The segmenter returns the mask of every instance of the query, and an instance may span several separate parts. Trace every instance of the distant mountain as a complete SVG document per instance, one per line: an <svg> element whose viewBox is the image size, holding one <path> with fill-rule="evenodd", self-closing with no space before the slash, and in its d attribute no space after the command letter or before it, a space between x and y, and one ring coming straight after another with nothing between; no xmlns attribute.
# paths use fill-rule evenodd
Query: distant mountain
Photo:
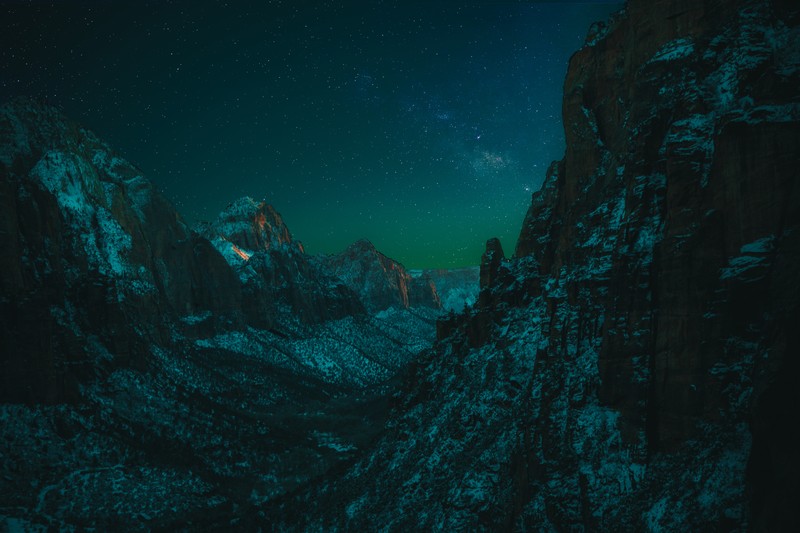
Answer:
<svg viewBox="0 0 800 533"><path fill-rule="evenodd" d="M629 1L622 12L591 29L585 44L571 59L564 87L565 158L550 167L543 188L534 195L512 258L507 259L498 239L489 240L480 270L481 291L476 304L459 316L440 319L435 348L414 363L387 429L375 446L339 475L323 478L264 511L268 521L300 530L585 531L797 531L798 455L793 425L800 399L797 349L800 318L800 92L800 11L790 2L740 1L705 3Z"/></svg>
<svg viewBox="0 0 800 533"><path fill-rule="evenodd" d="M412 277L401 264L382 254L365 238L353 244L340 254L318 257L317 259L322 268L341 279L354 291L360 295L365 306L371 312L377 312L391 307L404 308L424 306L436 309L442 308L435 286L427 279Z"/></svg>
<svg viewBox="0 0 800 533"><path fill-rule="evenodd" d="M449 269L435 269L415 270L409 271L413 278L419 278L428 281L434 285L444 310L458 312L463 311L465 306L470 308L477 300L479 289L479 266Z"/></svg>

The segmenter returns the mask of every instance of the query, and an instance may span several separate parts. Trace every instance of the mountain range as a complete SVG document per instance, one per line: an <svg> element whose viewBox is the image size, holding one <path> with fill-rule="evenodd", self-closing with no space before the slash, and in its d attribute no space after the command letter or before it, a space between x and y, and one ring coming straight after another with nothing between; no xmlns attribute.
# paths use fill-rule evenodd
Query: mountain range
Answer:
<svg viewBox="0 0 800 533"><path fill-rule="evenodd" d="M308 256L272 206L246 197L231 203L215 221L190 228L134 165L54 108L20 98L0 108L0 433L0 519L11 529L64 529L561 531L796 530L799 464L793 421L800 403L797 354L800 292L800 10L787 1L684 2L631 0L609 21L595 25L570 62L564 86L565 156L550 166L542 188L534 194L511 258L496 239L488 240L479 269L410 272L362 239L335 256Z"/></svg>

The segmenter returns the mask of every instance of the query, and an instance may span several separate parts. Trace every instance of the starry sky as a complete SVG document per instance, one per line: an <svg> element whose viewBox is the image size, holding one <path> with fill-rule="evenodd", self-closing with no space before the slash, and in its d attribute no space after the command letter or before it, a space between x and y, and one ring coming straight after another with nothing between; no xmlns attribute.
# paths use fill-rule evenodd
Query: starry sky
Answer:
<svg viewBox="0 0 800 533"><path fill-rule="evenodd" d="M334 253L363 236L409 268L478 265L487 238L500 237L507 255L511 255L532 192L539 188L550 161L562 158L561 92L569 56L581 46L592 22L605 19L622 5L618 2L581 2L467 1L459 2L387 1L333 2L296 0L255 2L0 1L0 97L34 96L59 107L107 141L159 187L189 223L213 219L229 202L246 195L272 203L309 253Z"/></svg>

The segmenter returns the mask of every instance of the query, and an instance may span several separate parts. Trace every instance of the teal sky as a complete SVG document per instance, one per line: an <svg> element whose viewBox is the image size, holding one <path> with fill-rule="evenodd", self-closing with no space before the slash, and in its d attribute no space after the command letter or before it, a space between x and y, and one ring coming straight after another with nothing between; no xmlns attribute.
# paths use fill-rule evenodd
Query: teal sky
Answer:
<svg viewBox="0 0 800 533"><path fill-rule="evenodd" d="M562 157L561 92L569 56L580 47L592 21L604 20L621 4L600 2L294 2L218 2L3 2L0 9L5 30L0 37L0 96L32 95L62 107L68 115L88 126L139 167L167 195L189 222L211 219L230 202L246 194L273 204L309 253L337 252L361 237L369 238L377 248L411 268L477 265L486 239L499 236L508 255L512 252L532 192L539 188L549 162Z"/></svg>

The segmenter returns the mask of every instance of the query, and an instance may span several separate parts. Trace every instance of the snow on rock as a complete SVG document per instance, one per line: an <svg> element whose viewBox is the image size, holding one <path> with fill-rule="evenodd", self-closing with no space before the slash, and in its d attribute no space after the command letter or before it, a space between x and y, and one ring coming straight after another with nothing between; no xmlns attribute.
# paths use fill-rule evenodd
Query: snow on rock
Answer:
<svg viewBox="0 0 800 533"><path fill-rule="evenodd" d="M434 286L441 302L443 311L451 311L460 312L466 307L472 306L477 301L478 289L479 267L471 267L448 269L409 270L409 274L416 279L430 281Z"/></svg>
<svg viewBox="0 0 800 533"><path fill-rule="evenodd" d="M685 58L693 53L695 49L693 40L689 38L680 38L667 43L650 59L650 62L669 61L673 61Z"/></svg>
<svg viewBox="0 0 800 533"><path fill-rule="evenodd" d="M302 252L302 245L294 241L280 214L271 206L264 201L258 202L250 197L243 197L227 206L218 216L216 220L204 228L204 232L210 240L222 239L221 241L231 243L227 246L237 254L240 258L244 259L243 255L234 251L239 249L249 256L256 251L265 251L275 247L290 246ZM226 257L231 254L223 252Z"/></svg>
<svg viewBox="0 0 800 533"><path fill-rule="evenodd" d="M720 280L726 280L737 279L745 281L755 281L762 278L766 273L771 263L770 256L774 250L775 238L772 234L771 236L761 238L742 246L740 250L741 255L730 258L727 265L720 270Z"/></svg>

